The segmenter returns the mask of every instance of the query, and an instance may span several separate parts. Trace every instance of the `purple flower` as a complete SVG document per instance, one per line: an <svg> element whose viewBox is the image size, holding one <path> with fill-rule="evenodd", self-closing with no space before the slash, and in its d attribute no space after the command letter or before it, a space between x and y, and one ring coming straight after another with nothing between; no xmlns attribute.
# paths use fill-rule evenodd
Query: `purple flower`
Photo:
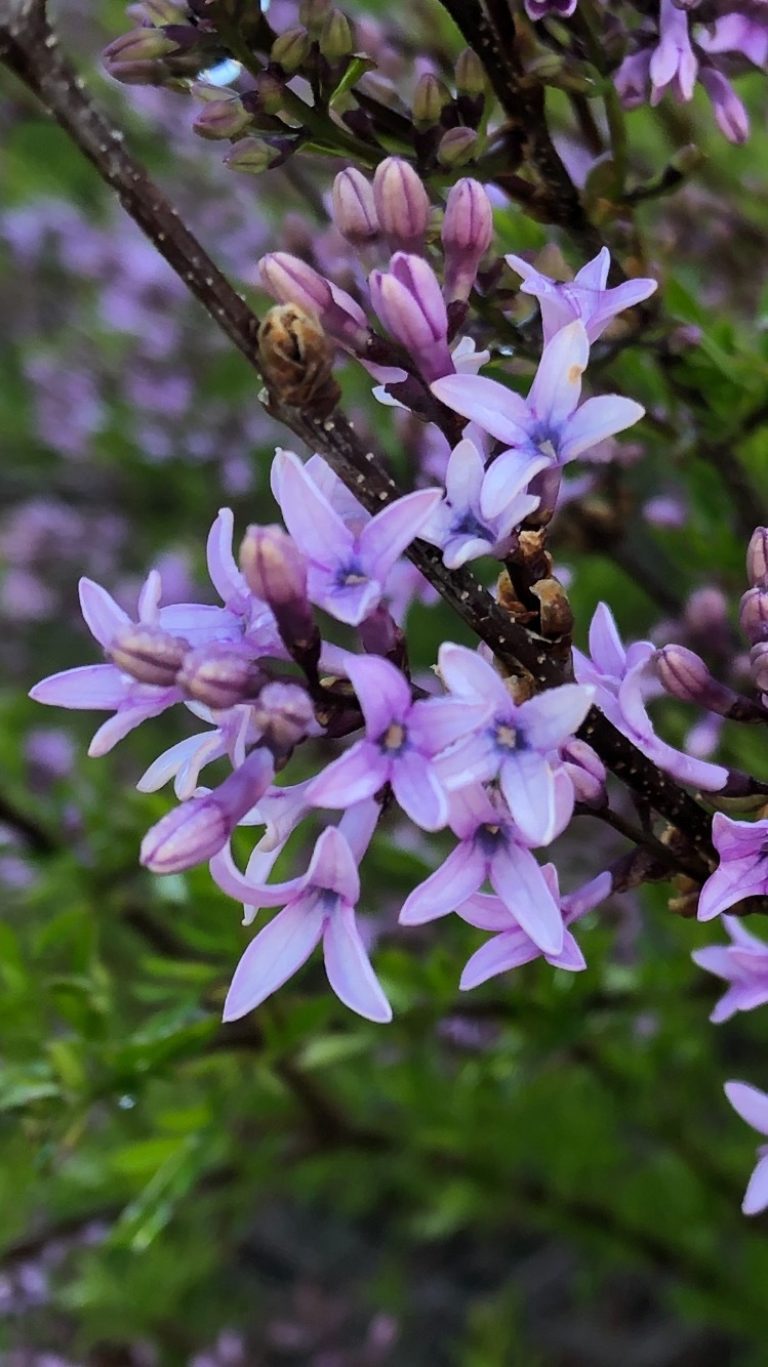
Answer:
<svg viewBox="0 0 768 1367"><path fill-rule="evenodd" d="M522 278L521 292L535 296L540 304L545 344L551 341L557 331L579 318L584 323L589 342L594 343L618 314L649 297L657 289L657 282L649 278L632 279L612 288L606 288L610 264L610 253L604 246L597 256L580 269L572 282L558 282L539 271L519 256L509 254L505 260Z"/></svg>
<svg viewBox="0 0 768 1367"><path fill-rule="evenodd" d="M543 498L553 508L559 486L560 468L599 442L640 420L645 410L633 400L616 395L592 397L580 406L581 378L589 358L589 341L583 321L577 320L560 329L546 345L527 399L496 381L479 375L447 375L430 385L439 400L509 446L493 461L485 476L480 503L484 516L497 516L516 493L541 471L554 472Z"/></svg>
<svg viewBox="0 0 768 1367"><path fill-rule="evenodd" d="M268 253L259 263L259 279L264 289L280 303L290 303L317 317L325 331L342 346L354 350L365 348L370 330L366 316L355 300L345 291L328 280L299 258L284 252Z"/></svg>
<svg viewBox="0 0 768 1367"><path fill-rule="evenodd" d="M711 57L727 53L736 54L763 70L768 62L768 24L765 13L760 14L754 5L752 13L746 12L748 7L744 5L742 14L737 11L725 14L703 28L697 35L697 42Z"/></svg>
<svg viewBox="0 0 768 1367"><path fill-rule="evenodd" d="M410 250L420 247L428 228L430 219L430 202L425 186L412 166L401 158L388 157L377 166L373 181L373 197L379 224L393 246Z"/></svg>
<svg viewBox="0 0 768 1367"><path fill-rule="evenodd" d="M464 904L488 880L498 895L509 925L510 918L524 929L535 947L548 954L560 954L563 947L563 926L560 910L535 858L524 844L504 802L497 796L495 801L478 783L451 796L450 824L460 842L439 868L410 893L401 911L400 922L406 925L420 924L447 914Z"/></svg>
<svg viewBox="0 0 768 1367"><path fill-rule="evenodd" d="M650 641L641 641L624 648L610 609L601 602L594 613L589 632L590 658L577 649L573 651L574 672L578 681L595 689L595 703L612 723L657 765L680 781L703 789L716 791L724 786L729 772L722 766L694 758L679 751L658 737L646 709L649 697L661 695L664 691L653 664L656 650Z"/></svg>
<svg viewBox="0 0 768 1367"><path fill-rule="evenodd" d="M212 729L197 733L175 744L158 756L143 774L136 786L139 792L155 792L173 778L175 794L182 802L192 796L197 788L201 772L207 765L226 755L235 769L244 762L247 748L259 739L259 732L254 723L252 706L240 704L216 714L202 704L187 703L188 709L197 717L205 721Z"/></svg>
<svg viewBox="0 0 768 1367"><path fill-rule="evenodd" d="M753 822L734 821L718 811L714 816L712 830L713 843L720 856L719 866L704 884L699 900L698 919L706 921L746 898L755 895L765 895L768 890L768 820Z"/></svg>
<svg viewBox="0 0 768 1367"><path fill-rule="evenodd" d="M711 101L715 119L721 132L731 143L742 144L749 138L750 126L749 116L744 104L725 75L712 66L702 65L699 74L699 78Z"/></svg>
<svg viewBox="0 0 768 1367"><path fill-rule="evenodd" d="M389 782L400 806L415 823L426 830L438 830L447 823L449 811L447 795L436 770L435 757L467 733L472 736L488 717L489 707L484 699L435 698L413 702L409 682L391 663L378 657L350 656L345 666L365 719L366 735L312 781L307 798L316 807L343 808L370 797Z"/></svg>
<svg viewBox="0 0 768 1367"><path fill-rule="evenodd" d="M457 909L462 918L480 929L497 932L471 956L463 971L460 982L460 990L470 990L498 974L512 970L542 955L551 966L578 972L587 966L575 938L567 928L570 923L590 911L611 893L611 875L605 872L568 896L560 897L557 869L549 864L539 869L549 897L557 907L562 926L562 944L558 953L544 952L519 923L519 905L514 895L509 900L515 904L510 908L499 898L478 893Z"/></svg>
<svg viewBox="0 0 768 1367"><path fill-rule="evenodd" d="M768 1136L768 1095L749 1084L739 1081L728 1081L724 1087L726 1097L741 1118L761 1135ZM768 1206L768 1143L757 1148L758 1160L747 1187L741 1209L745 1215L757 1215Z"/></svg>
<svg viewBox="0 0 768 1367"><path fill-rule="evenodd" d="M460 645L445 642L439 651L439 671L451 695L468 703L484 701L491 712L484 727L476 728L442 757L439 770L448 788L458 788L476 780L485 781L498 777L504 797L525 841L539 845L548 844L569 821L573 805L573 787L557 751L582 724L592 700L594 689L568 683L519 704L515 703L504 680L482 656Z"/></svg>
<svg viewBox="0 0 768 1367"><path fill-rule="evenodd" d="M248 904L283 907L249 945L238 964L224 1005L224 1021L236 1020L258 1006L297 972L322 940L326 972L333 991L347 1007L370 1020L384 1024L392 1019L392 1010L373 971L356 924L355 909L360 890L357 862L359 844L351 825L369 824L369 809L375 808L374 823L379 811L377 804L365 803L366 812L349 812L339 827L326 828L318 838L308 870L303 876L282 884L260 885L237 871L227 849L211 861L211 871L219 886L229 895Z"/></svg>
<svg viewBox="0 0 768 1367"><path fill-rule="evenodd" d="M448 463L445 480L447 493L421 532L422 538L442 549L444 564L452 570L479 556L492 555L501 560L513 546L515 530L526 517L538 507L538 497L517 492L503 511L495 517L483 519L480 502L485 470L483 455L471 440L465 438L454 448Z"/></svg>
<svg viewBox="0 0 768 1367"><path fill-rule="evenodd" d="M283 451L278 453L273 467L277 494L286 524L294 540L308 561L308 590L311 601L342 622L357 625L378 606L384 594L387 577L402 553L420 532L441 498L440 490L420 490L397 500L368 521L355 533L335 510L294 453Z"/></svg>
<svg viewBox="0 0 768 1367"><path fill-rule="evenodd" d="M267 749L256 749L216 790L193 798L170 811L146 833L141 848L141 863L156 873L170 874L185 870L210 859L228 840L234 828L266 792L274 775L274 759Z"/></svg>
<svg viewBox="0 0 768 1367"><path fill-rule="evenodd" d="M723 916L723 925L731 937L731 945L713 945L694 951L691 957L699 967L724 979L728 985L725 994L715 1006L710 1016L712 1023L721 1023L740 1011L749 1011L768 1002L768 944L748 932L739 917Z"/></svg>
<svg viewBox="0 0 768 1367"><path fill-rule="evenodd" d="M420 256L398 252L391 258L389 272L374 271L368 280L372 305L387 330L409 353L416 367L428 382L454 372L454 365L448 342L448 315L440 284L428 263Z"/></svg>
<svg viewBox="0 0 768 1367"><path fill-rule="evenodd" d="M474 285L479 265L493 240L493 224L492 207L487 192L479 182L470 178L463 178L454 185L448 195L441 233L444 255L445 294L448 301L467 300Z"/></svg>
<svg viewBox="0 0 768 1367"><path fill-rule="evenodd" d="M698 62L691 44L687 14L676 5L673 0L660 0L659 17L659 43L651 56L649 69L652 87L651 105L656 106L667 91L671 90L677 99L685 102L692 98L698 70Z"/></svg>

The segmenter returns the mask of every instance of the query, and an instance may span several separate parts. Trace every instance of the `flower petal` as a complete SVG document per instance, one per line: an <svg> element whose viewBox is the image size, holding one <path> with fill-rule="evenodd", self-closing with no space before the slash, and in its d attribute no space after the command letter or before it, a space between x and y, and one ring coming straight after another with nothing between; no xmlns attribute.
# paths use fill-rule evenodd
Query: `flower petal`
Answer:
<svg viewBox="0 0 768 1367"><path fill-rule="evenodd" d="M334 893L350 905L355 905L359 897L360 887L357 865L345 836L337 827L329 826L318 837L306 877L307 885Z"/></svg>
<svg viewBox="0 0 768 1367"><path fill-rule="evenodd" d="M83 616L92 634L102 647L108 648L119 630L131 622L130 618L103 587L88 578L84 577L79 580L79 598Z"/></svg>
<svg viewBox="0 0 768 1367"><path fill-rule="evenodd" d="M390 779L396 799L408 816L424 830L435 831L446 825L448 818L448 802L446 794L431 766L419 752L406 750L392 761Z"/></svg>
<svg viewBox="0 0 768 1367"><path fill-rule="evenodd" d="M306 897L300 897L280 912L262 929L245 951L237 967L225 1001L223 1019L227 1022L238 1019L256 1007L281 986L304 964L320 940L323 931L324 915L316 900L310 902Z"/></svg>
<svg viewBox="0 0 768 1367"><path fill-rule="evenodd" d="M511 812L525 839L537 845L546 845L552 840L557 826L557 795L554 774L548 762L535 751L518 751L503 761L500 772L500 786Z"/></svg>
<svg viewBox="0 0 768 1367"><path fill-rule="evenodd" d="M411 689L403 673L387 660L377 656L350 656L346 663L347 675L355 690L366 724L367 734L372 739L380 738L393 722L403 723L411 708Z"/></svg>
<svg viewBox="0 0 768 1367"><path fill-rule="evenodd" d="M555 431L561 428L578 404L581 391L581 380L589 358L589 342L584 324L577 319L556 333L545 346L527 401L539 420Z"/></svg>
<svg viewBox="0 0 768 1367"><path fill-rule="evenodd" d="M470 958L465 966L461 976L459 986L461 990L470 990L478 986L490 978L511 970L540 956L540 952L532 941L520 931L513 930L496 935L479 948Z"/></svg>
<svg viewBox="0 0 768 1367"><path fill-rule="evenodd" d="M312 806L345 809L351 804L371 797L389 778L390 765L379 749L366 740L361 740L333 762L310 783L306 795L307 803Z"/></svg>
<svg viewBox="0 0 768 1367"><path fill-rule="evenodd" d="M528 742L538 750L543 751L556 749L575 733L584 720L593 700L594 692L592 688L574 684L564 684L521 703L519 711L520 722Z"/></svg>
<svg viewBox="0 0 768 1367"><path fill-rule="evenodd" d="M759 1214L768 1206L768 1155L764 1155L758 1161L748 1184L742 1204L742 1210L744 1214L749 1216Z"/></svg>
<svg viewBox="0 0 768 1367"><path fill-rule="evenodd" d="M443 403L457 413L477 423L479 427L498 439L513 445L527 444L532 423L532 416L524 399L514 391L496 381L484 376L465 374L443 376L431 385L432 393Z"/></svg>
<svg viewBox="0 0 768 1367"><path fill-rule="evenodd" d="M279 469L279 484L280 504L286 526L302 552L318 565L329 567L343 563L351 556L354 545L353 535L326 499L294 453L282 450L276 455L274 465Z"/></svg>
<svg viewBox="0 0 768 1367"><path fill-rule="evenodd" d="M700 921L707 921L750 895L764 895L768 881L768 862L755 856L737 860L723 861L718 868L705 882L699 898L697 916Z"/></svg>
<svg viewBox="0 0 768 1367"><path fill-rule="evenodd" d="M130 687L118 670L111 664L98 664L78 667L56 673L38 682L30 691L29 697L41 704L80 710L113 710L124 702Z"/></svg>
<svg viewBox="0 0 768 1367"><path fill-rule="evenodd" d="M362 571L370 578L383 582L399 557L418 535L442 499L442 491L438 489L426 489L416 491L398 499L373 517L363 529L359 539L359 552Z"/></svg>
<svg viewBox="0 0 768 1367"><path fill-rule="evenodd" d="M644 416L645 410L643 406L631 399L617 395L604 395L587 399L568 420L563 429L559 455L561 463L567 463L598 443L635 424Z"/></svg>
<svg viewBox="0 0 768 1367"><path fill-rule="evenodd" d="M236 564L232 550L234 519L233 511L228 508L221 508L211 527L207 541L207 562L209 577L224 604L234 597L246 591L245 581Z"/></svg>
<svg viewBox="0 0 768 1367"><path fill-rule="evenodd" d="M496 708L512 708L512 701L503 680L491 664L477 652L447 641L440 648L438 658L439 673L450 693L462 698L481 699L490 703Z"/></svg>
<svg viewBox="0 0 768 1367"><path fill-rule="evenodd" d="M525 489L536 475L553 464L552 456L534 452L529 444L517 449L512 449L500 453L487 469L483 482L480 499L481 513L484 518L494 518L501 515L515 496Z"/></svg>
<svg viewBox="0 0 768 1367"><path fill-rule="evenodd" d="M739 1116L749 1125L759 1133L768 1135L768 1094L749 1084L739 1081L727 1081L724 1086L726 1097Z"/></svg>
<svg viewBox="0 0 768 1367"><path fill-rule="evenodd" d="M564 927L561 909L555 901L539 864L529 850L511 843L497 849L491 862L490 873L491 885L520 926L544 954L558 954L562 951L564 939Z"/></svg>
<svg viewBox="0 0 768 1367"><path fill-rule="evenodd" d="M413 925L422 924L447 914L464 902L481 886L485 878L486 865L482 854L472 843L462 841L447 857L443 864L409 894L400 913L399 920L402 925Z"/></svg>
<svg viewBox="0 0 768 1367"><path fill-rule="evenodd" d="M334 992L344 1005L361 1016L377 1023L388 1023L392 1018L392 1009L374 972L358 931L352 906L343 902L327 919L323 937L324 959L329 982Z"/></svg>

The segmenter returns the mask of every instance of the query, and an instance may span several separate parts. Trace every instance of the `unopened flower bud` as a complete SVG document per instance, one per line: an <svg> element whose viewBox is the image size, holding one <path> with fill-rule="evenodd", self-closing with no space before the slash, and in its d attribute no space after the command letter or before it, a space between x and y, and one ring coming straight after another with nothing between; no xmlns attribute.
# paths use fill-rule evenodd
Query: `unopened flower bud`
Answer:
<svg viewBox="0 0 768 1367"><path fill-rule="evenodd" d="M430 72L425 72L420 77L415 88L412 105L413 122L418 129L425 129L439 123L444 109L451 101L451 95L446 85L437 76Z"/></svg>
<svg viewBox="0 0 768 1367"><path fill-rule="evenodd" d="M279 752L291 749L312 730L316 730L313 706L310 698L305 689L296 684L272 682L263 689L254 708L253 720L270 746Z"/></svg>
<svg viewBox="0 0 768 1367"><path fill-rule="evenodd" d="M366 177L357 168L349 167L337 174L333 183L332 194L332 213L336 228L351 244L357 246L374 239L380 234L372 186Z"/></svg>
<svg viewBox="0 0 768 1367"><path fill-rule="evenodd" d="M371 299L378 315L391 335L409 352L413 362L428 382L453 372L454 366L447 340L448 319L441 288L430 266L421 256L397 252L392 258L390 272L373 271L369 281Z"/></svg>
<svg viewBox="0 0 768 1367"><path fill-rule="evenodd" d="M274 607L306 600L307 569L304 557L289 534L277 525L260 526L253 525L248 527L240 549L240 565L249 587L256 597Z"/></svg>
<svg viewBox="0 0 768 1367"><path fill-rule="evenodd" d="M258 100L258 108L265 114L274 115L280 112L285 101L285 84L273 72L260 72L255 81L255 89Z"/></svg>
<svg viewBox="0 0 768 1367"><path fill-rule="evenodd" d="M178 51L178 44L160 28L145 26L122 35L107 46L102 55L103 64L109 75L125 84L161 84L168 74L162 59Z"/></svg>
<svg viewBox="0 0 768 1367"><path fill-rule="evenodd" d="M342 344L354 350L364 348L370 331L366 317L361 308L349 294L327 280L305 262L289 253L275 252L264 256L259 263L259 274L262 285L271 295L282 303L293 305L318 319L324 330Z"/></svg>
<svg viewBox="0 0 768 1367"><path fill-rule="evenodd" d="M340 9L333 9L327 16L320 31L319 46L322 55L329 63L335 63L350 55L354 51L355 45L354 32L350 21Z"/></svg>
<svg viewBox="0 0 768 1367"><path fill-rule="evenodd" d="M107 654L116 667L141 683L167 688L175 686L177 673L190 646L188 642L155 625L139 623L125 626L117 634L111 643Z"/></svg>
<svg viewBox="0 0 768 1367"><path fill-rule="evenodd" d="M461 166L472 160L477 150L478 142L478 134L473 130L466 127L457 127L448 130L441 139L437 151L438 161L444 166L449 168Z"/></svg>
<svg viewBox="0 0 768 1367"><path fill-rule="evenodd" d="M252 117L245 108L239 98L228 97L207 102L192 124L193 130L200 136L208 140L230 139L238 136L252 121Z"/></svg>
<svg viewBox="0 0 768 1367"><path fill-rule="evenodd" d="M599 757L589 744L577 738L573 738L564 745L561 753L573 785L576 800L594 808L604 807L607 801L606 769Z"/></svg>
<svg viewBox="0 0 768 1367"><path fill-rule="evenodd" d="M493 220L491 203L483 186L473 178L463 178L453 186L448 196L441 234L445 256L445 291L448 302L468 299L476 278L478 268L493 239Z"/></svg>
<svg viewBox="0 0 768 1367"><path fill-rule="evenodd" d="M299 8L299 23L310 29L318 29L322 26L330 11L332 0L301 0Z"/></svg>
<svg viewBox="0 0 768 1367"><path fill-rule="evenodd" d="M761 641L754 645L750 652L750 667L752 678L757 688L763 693L768 693L768 641Z"/></svg>
<svg viewBox="0 0 768 1367"><path fill-rule="evenodd" d="M746 559L747 575L750 585L768 589L768 529L759 526L753 533L748 546Z"/></svg>
<svg viewBox="0 0 768 1367"><path fill-rule="evenodd" d="M165 874L178 873L210 859L225 845L236 825L261 798L274 777L274 759L266 748L258 748L214 791L204 796L193 797L168 813L148 831L141 845L140 862L154 872Z"/></svg>
<svg viewBox="0 0 768 1367"><path fill-rule="evenodd" d="M455 66L455 76L456 88L459 93L475 97L483 95L487 87L485 72L481 61L473 49L467 48L460 53Z"/></svg>
<svg viewBox="0 0 768 1367"><path fill-rule="evenodd" d="M257 697L268 678L258 666L223 643L214 643L191 650L185 656L176 680L178 686L184 690L188 697L216 711L224 710Z"/></svg>
<svg viewBox="0 0 768 1367"><path fill-rule="evenodd" d="M695 704L721 716L737 716L750 714L754 707L748 700L714 678L703 660L692 651L680 645L672 644L659 650L654 658L657 675L664 688L670 695L683 701Z"/></svg>
<svg viewBox="0 0 768 1367"><path fill-rule="evenodd" d="M309 55L311 44L310 35L304 26L298 26L285 31L279 35L273 44L270 55L272 61L278 65L285 71L291 73L296 72L303 64Z"/></svg>
<svg viewBox="0 0 768 1367"><path fill-rule="evenodd" d="M759 587L753 587L744 594L741 600L739 612L739 620L741 628L747 638L752 645L768 639L768 592Z"/></svg>
<svg viewBox="0 0 768 1367"><path fill-rule="evenodd" d="M409 163L397 157L389 157L379 164L374 175L373 186L374 199L379 222L383 231L392 242L405 248L418 246L422 243L430 222L430 204L427 192L419 176Z"/></svg>
<svg viewBox="0 0 768 1367"><path fill-rule="evenodd" d="M225 165L231 170L242 173L259 175L266 171L280 159L280 152L262 139L251 137L246 137L237 142L233 149L224 159Z"/></svg>

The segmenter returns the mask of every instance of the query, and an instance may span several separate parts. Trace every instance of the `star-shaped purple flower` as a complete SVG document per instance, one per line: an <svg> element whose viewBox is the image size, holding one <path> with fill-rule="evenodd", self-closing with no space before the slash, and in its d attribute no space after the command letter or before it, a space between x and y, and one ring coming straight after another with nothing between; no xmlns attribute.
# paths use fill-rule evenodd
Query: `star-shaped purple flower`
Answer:
<svg viewBox="0 0 768 1367"><path fill-rule="evenodd" d="M384 1024L392 1019L392 1010L373 971L354 917L360 890L357 862L359 844L346 817L340 827L328 827L318 838L308 870L303 876L278 884L261 884L238 872L227 848L211 860L211 872L218 885L229 895L251 906L279 906L283 908L250 943L237 966L224 1006L224 1021L234 1021L257 1007L299 970L322 940L325 965L330 986L344 1005L367 1019ZM358 812L347 814L358 821Z"/></svg>
<svg viewBox="0 0 768 1367"><path fill-rule="evenodd" d="M308 561L308 592L311 601L345 624L357 625L377 607L385 593L387 577L406 548L419 534L441 499L441 491L434 489L415 491L389 505L355 532L334 509L296 455L282 450L275 458L275 484L286 526Z"/></svg>
<svg viewBox="0 0 768 1367"><path fill-rule="evenodd" d="M497 777L509 809L526 842L545 846L568 823L573 807L573 786L557 752L581 725L592 701L593 688L568 683L516 705L503 679L482 656L460 645L445 642L439 652L439 671L451 695L468 703L485 702L489 709L489 719L454 746L440 761L440 771L448 787L462 787L473 781L486 781Z"/></svg>
<svg viewBox="0 0 768 1367"><path fill-rule="evenodd" d="M741 1118L761 1135L768 1136L768 1094L742 1081L728 1081L724 1087L726 1097ZM768 1206L768 1144L763 1144L757 1150L758 1160L747 1187L741 1209L745 1215L757 1215Z"/></svg>
<svg viewBox="0 0 768 1367"><path fill-rule="evenodd" d="M558 908L563 927L562 944L558 953L545 952L519 923L518 901L513 893L511 910L500 898L478 893L458 908L458 914L473 926L496 933L471 956L464 968L460 982L460 990L470 990L491 978L543 956L551 966L576 972L585 969L586 961L568 925L591 910L609 895L611 888L611 874L603 873L570 895L561 898L555 865L549 864L540 869L548 894Z"/></svg>
<svg viewBox="0 0 768 1367"><path fill-rule="evenodd" d="M497 894L509 923L510 916L526 933L537 950L554 955L562 953L564 932L561 912L538 863L527 847L521 843L519 833L501 797L493 800L478 783L451 796L450 825L459 838L459 843L438 869L410 893L400 913L400 923L407 925L421 924L454 911L489 881Z"/></svg>
<svg viewBox="0 0 768 1367"><path fill-rule="evenodd" d="M657 289L657 282L649 278L632 279L612 288L606 288L610 264L610 253L604 246L597 256L580 269L572 282L559 282L542 273L518 255L507 255L505 260L522 278L521 292L535 296L540 303L544 341L549 342L560 329L577 319L584 323L590 344L594 343L618 314L649 297Z"/></svg>
<svg viewBox="0 0 768 1367"><path fill-rule="evenodd" d="M712 1023L721 1023L741 1011L749 1011L768 1002L768 944L749 932L739 917L723 916L723 924L731 939L731 944L708 946L692 952L692 959L699 967L724 979L728 986L724 995L715 1006L710 1016Z"/></svg>
<svg viewBox="0 0 768 1367"><path fill-rule="evenodd" d="M492 462L485 476L481 497L483 517L499 515L515 493L526 487L537 474L547 472L531 492L541 494L543 506L553 509L559 489L561 468L594 445L637 422L645 414L641 404L616 394L590 398L579 406L582 376L589 358L589 341L584 323L579 318L559 330L545 346L527 399L493 379L477 375L448 375L433 382L431 390L439 400L509 447Z"/></svg>
<svg viewBox="0 0 768 1367"><path fill-rule="evenodd" d="M492 555L502 560L513 545L515 531L526 517L538 507L539 498L522 492L514 493L504 510L495 517L483 518L480 504L485 471L485 463L482 454L471 440L465 438L452 451L447 467L445 480L446 495L421 532L422 538L442 549L444 563L448 569L455 569L471 560L484 555Z"/></svg>
<svg viewBox="0 0 768 1367"><path fill-rule="evenodd" d="M439 830L448 821L448 798L437 772L435 757L463 736L473 735L489 716L489 704L481 699L435 698L413 702L410 686L402 673L389 662L374 656L350 656L345 665L366 722L366 738L358 742L313 780L306 797L315 807L342 808L373 795L388 782L400 806L415 823L426 830Z"/></svg>
<svg viewBox="0 0 768 1367"><path fill-rule="evenodd" d="M768 890L768 820L753 822L735 821L719 812L714 815L712 830L713 843L720 856L719 866L704 884L699 898L698 919L706 921L746 898L755 895L765 895Z"/></svg>

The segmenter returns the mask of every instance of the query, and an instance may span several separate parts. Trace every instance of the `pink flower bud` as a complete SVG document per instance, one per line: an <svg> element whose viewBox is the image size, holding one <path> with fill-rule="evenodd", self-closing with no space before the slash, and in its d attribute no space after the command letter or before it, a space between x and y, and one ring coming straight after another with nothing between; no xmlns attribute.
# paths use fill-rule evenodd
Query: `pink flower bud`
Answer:
<svg viewBox="0 0 768 1367"><path fill-rule="evenodd" d="M427 262L419 256L398 253L392 258L390 273L373 272L369 281L372 302L385 327L410 354L421 374L430 382L453 371L454 367L447 341L448 323L446 309L439 283Z"/></svg>
<svg viewBox="0 0 768 1367"><path fill-rule="evenodd" d="M374 175L373 190L376 209L381 228L394 245L407 249L414 249L422 244L430 222L430 204L427 192L419 176L409 163L397 157L389 157L379 164Z"/></svg>
<svg viewBox="0 0 768 1367"><path fill-rule="evenodd" d="M376 238L380 231L376 211L372 186L365 176L355 168L347 168L339 173L334 180L332 191L332 207L334 223L339 232L353 245L358 245Z"/></svg>
<svg viewBox="0 0 768 1367"><path fill-rule="evenodd" d="M442 229L442 239L445 255L445 291L448 302L467 300L474 284L479 264L491 244L493 237L493 220L491 203L485 190L479 182L470 178L462 178L451 190L448 197Z"/></svg>
<svg viewBox="0 0 768 1367"><path fill-rule="evenodd" d="M307 569L304 557L290 536L278 525L263 526L253 525L248 527L240 549L240 564L249 587L256 597L274 608L306 600Z"/></svg>
<svg viewBox="0 0 768 1367"><path fill-rule="evenodd" d="M746 561L747 575L750 585L768 589L768 529L759 526L754 532L748 545Z"/></svg>
<svg viewBox="0 0 768 1367"><path fill-rule="evenodd" d="M562 756L574 788L575 800L591 807L604 807L607 801L606 776L605 767L599 757L589 744L576 738L567 741L562 750Z"/></svg>
<svg viewBox="0 0 768 1367"><path fill-rule="evenodd" d="M264 794L274 775L274 761L268 749L260 748L251 753L240 768L236 770L214 791L204 796L193 797L168 813L148 831L142 842L140 860L142 864L157 873L169 874L181 872L213 857L225 844L237 824Z"/></svg>
<svg viewBox="0 0 768 1367"><path fill-rule="evenodd" d="M212 643L187 652L176 680L177 684L192 699L214 710L225 710L247 700L256 698L268 678L263 671L255 664L222 643Z"/></svg>
<svg viewBox="0 0 768 1367"><path fill-rule="evenodd" d="M314 711L311 700L305 689L296 684L272 682L263 689L254 708L253 721L260 730L270 746L281 752L291 749L310 732L316 729Z"/></svg>
<svg viewBox="0 0 768 1367"><path fill-rule="evenodd" d="M108 655L116 667L141 683L167 688L175 685L176 677L185 655L191 649L188 642L156 626L139 623L128 625L120 630L110 645Z"/></svg>
<svg viewBox="0 0 768 1367"><path fill-rule="evenodd" d="M277 252L266 255L259 263L259 275L263 288L281 303L292 304L317 317L325 331L343 345L353 350L365 348L369 334L369 328L365 314L353 298L343 290L328 281L304 261L287 253Z"/></svg>
<svg viewBox="0 0 768 1367"><path fill-rule="evenodd" d="M252 121L252 117L244 107L240 99L229 97L207 101L193 123L193 130L200 136L209 140L229 139L238 136Z"/></svg>
<svg viewBox="0 0 768 1367"><path fill-rule="evenodd" d="M768 641L761 641L752 647L750 654L750 664L751 674L756 687L763 693L768 693Z"/></svg>
<svg viewBox="0 0 768 1367"><path fill-rule="evenodd" d="M768 592L759 587L753 587L744 594L741 600L739 614L740 627L752 645L768 639Z"/></svg>

